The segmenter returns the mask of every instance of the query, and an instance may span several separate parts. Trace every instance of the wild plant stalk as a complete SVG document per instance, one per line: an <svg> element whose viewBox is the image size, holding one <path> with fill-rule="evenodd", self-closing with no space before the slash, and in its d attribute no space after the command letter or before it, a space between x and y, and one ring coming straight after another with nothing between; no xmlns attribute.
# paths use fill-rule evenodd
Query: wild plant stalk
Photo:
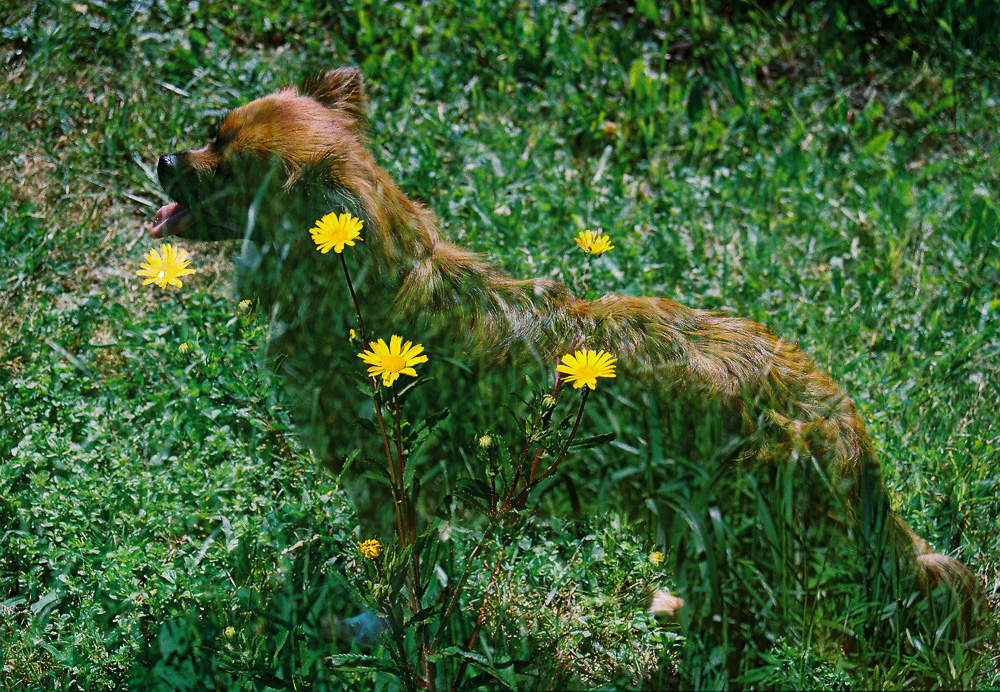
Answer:
<svg viewBox="0 0 1000 692"><path fill-rule="evenodd" d="M552 393L543 399L542 409L526 435L513 477L501 503L495 487L495 477L491 479L487 518L489 523L480 540L469 557L462 575L453 591L435 636L429 642L425 625L417 623L415 630L420 661L421 675L415 675L413 668L406 664L401 676L407 686L436 690L436 680L434 659L448 620L456 611L474 565L487 546L488 540L503 523L510 512L525 505L531 491L558 470L578 431L590 390L584 387L573 427L552 464L539 475L538 467L547 447L543 444L563 381L558 370ZM391 405L394 428L390 434L385 421L385 404L374 375L369 375L368 379L383 446L395 511L399 544L403 550L410 549L410 562L405 568L409 597L407 605L414 616L421 612L426 589L420 578L420 551L416 549L416 487L406 488L406 454L402 431L402 414L398 390L395 381L391 384L392 394ZM482 597L465 650L472 651L485 622L488 601L503 564L504 553L500 550ZM362 342L367 343L368 336L365 330L361 307L343 253L338 253L355 311ZM469 664L469 658L463 658L453 681L452 691L460 688ZM393 658L401 663L406 661L401 647ZM534 446L528 473L523 471Z"/></svg>
<svg viewBox="0 0 1000 692"><path fill-rule="evenodd" d="M562 383L562 374L557 371L553 390L549 397L548 402L542 401L545 409L540 417L532 426L526 437L518 463L501 511L507 511L512 505L515 491L531 446L535 439L536 432L543 431L548 427ZM533 476L542 452L542 448L536 448L533 458L529 476Z"/></svg>
<svg viewBox="0 0 1000 692"><path fill-rule="evenodd" d="M466 647L466 651L472 651L482 626L485 620L486 609L490 592L498 577L503 561L503 550L498 557L491 575L490 580L484 592L482 600L474 627L468 643ZM464 658L461 663L452 688L452 692L456 692L459 690L468 666L468 659Z"/></svg>
<svg viewBox="0 0 1000 692"><path fill-rule="evenodd" d="M400 541L403 546L414 545L416 541L416 519L414 509L417 504L415 489L408 489L413 491L412 502L406 503L407 488L404 487L406 458L403 450L401 418L401 411L396 384L392 383L393 409L396 427L396 444L399 469L397 477L399 481L398 493L403 503L403 512L406 525L400 528ZM410 574L408 575L411 597L411 604L414 614L419 612L426 589L420 580L420 556L418 550L412 549L411 556ZM423 627L418 627L416 632L424 678L430 689L434 689L434 677L431 656L433 652L427 644ZM392 461L391 454L386 458L391 467Z"/></svg>
<svg viewBox="0 0 1000 692"><path fill-rule="evenodd" d="M370 376L368 379L373 400L375 404L375 412L381 435L388 468L397 523L401 539L405 541L406 533L404 529L405 499L400 492L402 481L402 467L397 481L393 457L382 413L382 404L375 376ZM362 344L368 343L360 306L343 253L339 253L343 270L355 310L361 336Z"/></svg>
<svg viewBox="0 0 1000 692"><path fill-rule="evenodd" d="M400 545L405 549L416 542L414 507L417 499L412 497L412 502L407 502L407 490L404 486L405 463L401 427L401 415L397 388L394 382L392 388L392 404L395 426L395 437L396 453L394 457L386 428L383 410L384 404L379 392L376 376L369 376L368 379L388 470L397 524L397 529ZM424 590L420 582L420 558L418 550L411 550L411 563L407 570L407 581L409 588L409 605L412 613L416 614L421 609ZM422 636L418 647L424 680L418 680L418 686L434 689L433 665L430 659L431 650ZM339 253L343 270L354 307L363 345L368 342L360 306L343 253ZM418 628L418 635L422 634L422 628Z"/></svg>
<svg viewBox="0 0 1000 692"><path fill-rule="evenodd" d="M593 268L592 266L593 256L588 256L585 265L585 267L580 278L580 293L582 296L589 297L589 289L588 285L590 280Z"/></svg>
<svg viewBox="0 0 1000 692"><path fill-rule="evenodd" d="M519 462L517 471L509 489L504 504L495 515L492 526L501 526L504 519L511 510L524 505L530 492L557 469L569 448L578 430L590 390L584 388L574 426L560 453L548 470L536 479L534 475L543 450L539 448L535 452L530 472L521 491L514 497L521 467L526 457L535 433L546 428L550 420L554 405L547 408L529 432ZM473 629L466 647L466 651L472 651L485 620L486 609L490 593L498 577L503 561L504 554L501 550L491 574L490 579L484 591ZM468 666L469 661L466 657L461 663L451 692L456 692L460 687ZM553 398L558 394L562 380L558 375L554 389ZM464 586L468 570L460 585Z"/></svg>
<svg viewBox="0 0 1000 692"><path fill-rule="evenodd" d="M571 432L559 455L546 471L536 478L535 475L541 455L536 451L526 485L515 498L513 505L520 506L525 502L531 490L555 472L558 468L568 450L571 443L577 432L590 391L589 389L584 388L578 413Z"/></svg>

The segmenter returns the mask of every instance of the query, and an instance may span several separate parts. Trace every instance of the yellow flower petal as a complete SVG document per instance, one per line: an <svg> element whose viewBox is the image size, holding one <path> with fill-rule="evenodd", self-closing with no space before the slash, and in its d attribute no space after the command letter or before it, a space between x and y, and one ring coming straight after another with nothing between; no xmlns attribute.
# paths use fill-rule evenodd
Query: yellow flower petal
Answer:
<svg viewBox="0 0 1000 692"><path fill-rule="evenodd" d="M194 270L188 268L189 262L187 250L177 248L169 244L162 244L158 249L149 251L144 257L145 261L136 273L137 276L148 277L142 285L153 283L164 289L169 285L181 287L180 277L193 274Z"/></svg>
<svg viewBox="0 0 1000 692"><path fill-rule="evenodd" d="M579 233L575 239L577 244L584 252L594 255L599 255L614 248L610 241L609 236L600 234L596 231L588 230Z"/></svg>
<svg viewBox="0 0 1000 692"><path fill-rule="evenodd" d="M346 246L354 246L354 240L361 241L360 232L363 225L363 221L346 213L339 214L331 213L322 217L310 231L313 240L320 252L325 254L332 250L340 255Z"/></svg>
<svg viewBox="0 0 1000 692"><path fill-rule="evenodd" d="M596 388L596 382L598 377L612 378L616 377L614 369L617 358L612 357L608 352L582 349L573 354L566 354L562 359L562 363L557 365L557 371L566 374L566 381L578 389L585 385L592 390Z"/></svg>
<svg viewBox="0 0 1000 692"><path fill-rule="evenodd" d="M392 335L388 346L382 338L375 342L370 342L370 350L357 354L362 360L370 366L367 371L369 376L374 377L382 376L383 386L390 386L398 379L400 374L416 377L417 373L413 366L426 362L429 358L425 355L420 355L424 349L421 344L414 345L409 341L404 343L399 335Z"/></svg>
<svg viewBox="0 0 1000 692"><path fill-rule="evenodd" d="M380 542L376 539L370 539L358 544L358 547L364 558L371 559L377 558L381 554L382 546Z"/></svg>

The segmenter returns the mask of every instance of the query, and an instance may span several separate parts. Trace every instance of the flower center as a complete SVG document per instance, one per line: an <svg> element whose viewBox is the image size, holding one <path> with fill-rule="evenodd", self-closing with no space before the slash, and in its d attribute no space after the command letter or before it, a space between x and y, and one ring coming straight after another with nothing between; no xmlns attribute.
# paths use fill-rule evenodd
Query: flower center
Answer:
<svg viewBox="0 0 1000 692"><path fill-rule="evenodd" d="M592 365L583 365L578 369L577 374L578 379L586 380L595 379L597 375L597 368Z"/></svg>
<svg viewBox="0 0 1000 692"><path fill-rule="evenodd" d="M406 367L406 363L402 356L398 354L393 354L391 353L383 358L383 367L385 371L392 373L399 372Z"/></svg>

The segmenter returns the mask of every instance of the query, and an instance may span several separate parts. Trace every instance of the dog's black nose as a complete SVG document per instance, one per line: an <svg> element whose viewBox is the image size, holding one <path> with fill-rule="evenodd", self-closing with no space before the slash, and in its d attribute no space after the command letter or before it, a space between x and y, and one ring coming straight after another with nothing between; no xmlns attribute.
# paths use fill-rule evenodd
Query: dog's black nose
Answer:
<svg viewBox="0 0 1000 692"><path fill-rule="evenodd" d="M157 164L157 176L161 185L168 195L175 198L179 191L178 186L179 179L178 158L177 154L167 154L160 157Z"/></svg>
<svg viewBox="0 0 1000 692"><path fill-rule="evenodd" d="M158 158L157 173L162 184L164 175L172 175L176 169L177 163L177 158L175 154L166 154Z"/></svg>

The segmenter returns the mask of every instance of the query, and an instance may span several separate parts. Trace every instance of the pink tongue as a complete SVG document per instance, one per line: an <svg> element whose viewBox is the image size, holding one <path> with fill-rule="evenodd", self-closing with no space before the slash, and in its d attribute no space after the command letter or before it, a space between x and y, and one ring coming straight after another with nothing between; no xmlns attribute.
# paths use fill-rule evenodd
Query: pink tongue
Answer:
<svg viewBox="0 0 1000 692"><path fill-rule="evenodd" d="M177 202L172 202L160 208L156 213L154 220L154 225L149 232L150 236L156 238L172 235L182 232L191 222L189 210L181 207Z"/></svg>
<svg viewBox="0 0 1000 692"><path fill-rule="evenodd" d="M171 202L158 210L155 216L155 223L158 224L171 215L177 210L180 205L175 202Z"/></svg>

